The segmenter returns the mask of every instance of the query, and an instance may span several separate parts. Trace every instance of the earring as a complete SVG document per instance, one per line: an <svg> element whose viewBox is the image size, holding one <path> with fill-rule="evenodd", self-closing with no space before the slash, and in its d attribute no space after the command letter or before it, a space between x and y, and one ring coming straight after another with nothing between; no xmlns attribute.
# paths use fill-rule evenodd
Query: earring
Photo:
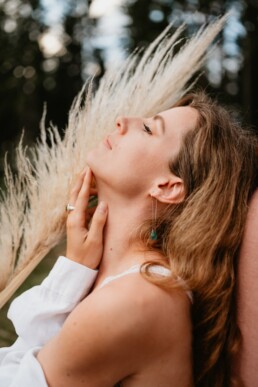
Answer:
<svg viewBox="0 0 258 387"><path fill-rule="evenodd" d="M157 212L157 199L152 197L152 220L153 224L152 225L152 229L150 235L150 239L154 241L158 239L156 228ZM155 204L154 202L155 199Z"/></svg>

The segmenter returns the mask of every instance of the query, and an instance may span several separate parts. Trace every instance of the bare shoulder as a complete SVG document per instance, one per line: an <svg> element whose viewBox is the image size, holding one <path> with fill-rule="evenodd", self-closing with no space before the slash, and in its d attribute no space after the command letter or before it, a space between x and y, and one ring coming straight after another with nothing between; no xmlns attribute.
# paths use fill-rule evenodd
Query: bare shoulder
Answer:
<svg viewBox="0 0 258 387"><path fill-rule="evenodd" d="M118 319L123 330L126 326L130 335L135 334L142 338L156 335L160 343L162 335L165 341L169 338L170 342L173 338L176 340L188 331L191 324L191 304L189 299L185 292L176 289L168 291L152 283L146 279L139 273L135 273L120 278L113 281L92 293L91 300L97 308L103 308L103 313L108 314L112 317Z"/></svg>
<svg viewBox="0 0 258 387"><path fill-rule="evenodd" d="M164 354L170 355L176 353L177 357L183 342L189 334L190 312L189 302L186 297L177 292L169 293L144 279L138 272L116 280L101 288L94 291L80 303L68 317L60 333L45 346L38 354L38 359L45 373L49 385L63 386L80 385L81 380L88 381L85 385L100 386L109 386L146 368L146 364L157 364L157 358L164 358Z"/></svg>

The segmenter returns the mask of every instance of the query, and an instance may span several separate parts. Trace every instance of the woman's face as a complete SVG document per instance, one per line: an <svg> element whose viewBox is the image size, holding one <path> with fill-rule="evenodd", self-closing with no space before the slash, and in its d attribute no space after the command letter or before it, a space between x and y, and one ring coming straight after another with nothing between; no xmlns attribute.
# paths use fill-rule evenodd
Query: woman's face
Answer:
<svg viewBox="0 0 258 387"><path fill-rule="evenodd" d="M176 107L162 112L155 116L150 118L134 117L118 117L116 121L116 127L114 131L105 137L101 143L89 153L87 160L88 164L91 168L97 180L100 179L118 192L131 197L137 195L144 193L148 194L154 184L158 183L169 174L169 162L179 151L184 134L195 127L198 117L198 113L196 109L188 107Z"/></svg>

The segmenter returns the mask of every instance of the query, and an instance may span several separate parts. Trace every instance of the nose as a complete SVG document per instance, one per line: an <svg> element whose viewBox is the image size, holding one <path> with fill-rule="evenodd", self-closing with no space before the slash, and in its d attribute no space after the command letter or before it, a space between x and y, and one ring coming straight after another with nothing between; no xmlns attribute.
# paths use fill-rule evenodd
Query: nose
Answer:
<svg viewBox="0 0 258 387"><path fill-rule="evenodd" d="M118 130L119 134L123 134L122 135L126 133L127 129L127 124L128 126L127 119L126 117L119 116L118 118L117 116L116 123L116 129Z"/></svg>

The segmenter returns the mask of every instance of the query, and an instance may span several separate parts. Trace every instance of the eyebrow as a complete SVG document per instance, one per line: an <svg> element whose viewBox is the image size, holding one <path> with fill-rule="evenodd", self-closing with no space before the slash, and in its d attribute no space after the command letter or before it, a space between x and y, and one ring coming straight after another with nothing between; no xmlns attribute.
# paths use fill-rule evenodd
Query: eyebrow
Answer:
<svg viewBox="0 0 258 387"><path fill-rule="evenodd" d="M155 115L153 118L153 120L160 120L161 124L161 128L164 135L165 129L165 125L163 117L159 115Z"/></svg>

